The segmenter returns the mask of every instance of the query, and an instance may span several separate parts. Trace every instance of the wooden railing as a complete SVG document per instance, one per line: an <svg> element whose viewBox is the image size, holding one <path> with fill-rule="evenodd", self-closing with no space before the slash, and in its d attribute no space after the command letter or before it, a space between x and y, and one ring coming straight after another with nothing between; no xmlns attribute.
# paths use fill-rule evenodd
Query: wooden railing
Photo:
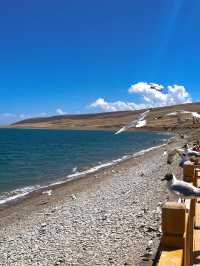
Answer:
<svg viewBox="0 0 200 266"><path fill-rule="evenodd" d="M161 266L187 266L191 265L192 261L192 255L191 257L193 246L193 231L194 217L193 212L194 214L193 200L188 200L187 205L185 203L173 202L166 202L162 209L162 230L163 234L161 240L161 254L160 259L158 265Z"/></svg>
<svg viewBox="0 0 200 266"><path fill-rule="evenodd" d="M188 266L193 265L193 251L195 219L196 199L180 200L177 202L166 202L162 208L162 236L160 246L160 257L158 261L158 266ZM183 180L191 183L197 186L200 169L199 165L186 165L183 170Z"/></svg>

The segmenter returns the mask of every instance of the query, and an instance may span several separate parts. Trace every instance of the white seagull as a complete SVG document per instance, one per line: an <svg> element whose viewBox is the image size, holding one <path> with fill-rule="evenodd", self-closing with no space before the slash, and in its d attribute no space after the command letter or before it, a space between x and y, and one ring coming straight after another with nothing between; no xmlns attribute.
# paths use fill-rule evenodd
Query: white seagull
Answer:
<svg viewBox="0 0 200 266"><path fill-rule="evenodd" d="M200 197L200 188L198 188L186 182L181 180L177 180L174 174L166 174L164 178L161 180L167 180L167 184L169 191L176 195L177 196L181 198L185 198L194 199L198 197Z"/></svg>
<svg viewBox="0 0 200 266"><path fill-rule="evenodd" d="M43 191L42 194L47 194L49 196L53 195L52 194L52 190L45 190L47 191Z"/></svg>
<svg viewBox="0 0 200 266"><path fill-rule="evenodd" d="M72 169L72 173L76 173L78 169L78 167L76 166Z"/></svg>
<svg viewBox="0 0 200 266"><path fill-rule="evenodd" d="M184 150L185 148L184 153L185 151L187 155L190 156L194 156L199 157L200 156L200 152L192 150L187 143L185 146L184 144Z"/></svg>
<svg viewBox="0 0 200 266"><path fill-rule="evenodd" d="M146 124L146 120L144 119L150 111L151 110L148 110L143 113L139 115L138 119L131 122L120 129L116 132L114 133L117 134L118 134L123 132L130 128L134 127L137 128L144 127Z"/></svg>
<svg viewBox="0 0 200 266"><path fill-rule="evenodd" d="M190 149L188 144L184 145L184 148L177 148L169 152L168 153L167 163L170 164L171 164L176 154L177 154L182 158L184 156L185 156L189 159L194 156L195 157L200 157L200 152L195 151L194 152L191 148Z"/></svg>
<svg viewBox="0 0 200 266"><path fill-rule="evenodd" d="M154 89L154 90L162 92L161 91L165 88L163 86L155 83L147 83L150 85L150 89Z"/></svg>

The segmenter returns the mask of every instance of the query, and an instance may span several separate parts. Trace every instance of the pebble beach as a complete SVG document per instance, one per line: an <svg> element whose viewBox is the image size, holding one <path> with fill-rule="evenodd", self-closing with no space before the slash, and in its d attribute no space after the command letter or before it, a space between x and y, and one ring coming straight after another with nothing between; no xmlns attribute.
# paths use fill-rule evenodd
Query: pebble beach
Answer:
<svg viewBox="0 0 200 266"><path fill-rule="evenodd" d="M36 195L12 206L1 208L0 233L0 265L39 265L98 266L152 265L161 235L160 223L161 219L161 206L169 197L165 184L160 180L170 169L179 169L175 166L168 166L164 154L166 146L156 149L108 168L58 187L52 190L52 195L44 194ZM174 139L170 145L175 147L180 140Z"/></svg>

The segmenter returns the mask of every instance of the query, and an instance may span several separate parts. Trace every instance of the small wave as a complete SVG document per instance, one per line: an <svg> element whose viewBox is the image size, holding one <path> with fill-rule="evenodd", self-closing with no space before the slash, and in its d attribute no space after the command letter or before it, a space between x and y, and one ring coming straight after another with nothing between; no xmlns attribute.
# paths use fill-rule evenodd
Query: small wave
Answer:
<svg viewBox="0 0 200 266"><path fill-rule="evenodd" d="M68 182L72 180L75 180L85 176L96 172L102 169L105 169L109 167L117 164L123 161L143 155L147 152L166 146L166 143L164 144L145 149L142 150L133 154L127 155L125 155L118 159L115 159L109 162L103 163L99 165L97 165L87 170L79 172L79 171L76 172L72 174L66 176L63 180L59 180L50 184L43 186L38 185L34 186L30 186L18 189L5 193L4 194L0 196L0 205L5 204L11 202L15 202L29 195L34 192L41 190L42 191L45 189L49 189L58 185L61 185Z"/></svg>
<svg viewBox="0 0 200 266"><path fill-rule="evenodd" d="M7 203L11 201L14 201L18 199L22 198L26 196L32 192L40 188L40 186L38 185L34 186L30 186L19 189L14 190L7 193L4 193L4 194L0 196L0 205L3 204Z"/></svg>

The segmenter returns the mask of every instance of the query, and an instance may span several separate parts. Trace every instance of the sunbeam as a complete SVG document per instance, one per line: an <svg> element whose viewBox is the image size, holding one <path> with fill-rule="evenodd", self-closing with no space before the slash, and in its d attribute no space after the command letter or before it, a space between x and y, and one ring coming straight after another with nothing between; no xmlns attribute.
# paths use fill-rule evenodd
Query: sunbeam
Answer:
<svg viewBox="0 0 200 266"><path fill-rule="evenodd" d="M170 42L172 41L172 37L176 29L176 25L183 6L185 1L186 0L175 0L177 1L173 1L173 5L171 7L171 12L167 18L167 20L164 28L163 29L157 49L155 49L155 53L153 59L153 64L152 62L153 67L151 69L151 74L150 76L154 78L156 81L158 78L158 72L161 67L162 67L162 59L164 55L165 55L168 48Z"/></svg>

